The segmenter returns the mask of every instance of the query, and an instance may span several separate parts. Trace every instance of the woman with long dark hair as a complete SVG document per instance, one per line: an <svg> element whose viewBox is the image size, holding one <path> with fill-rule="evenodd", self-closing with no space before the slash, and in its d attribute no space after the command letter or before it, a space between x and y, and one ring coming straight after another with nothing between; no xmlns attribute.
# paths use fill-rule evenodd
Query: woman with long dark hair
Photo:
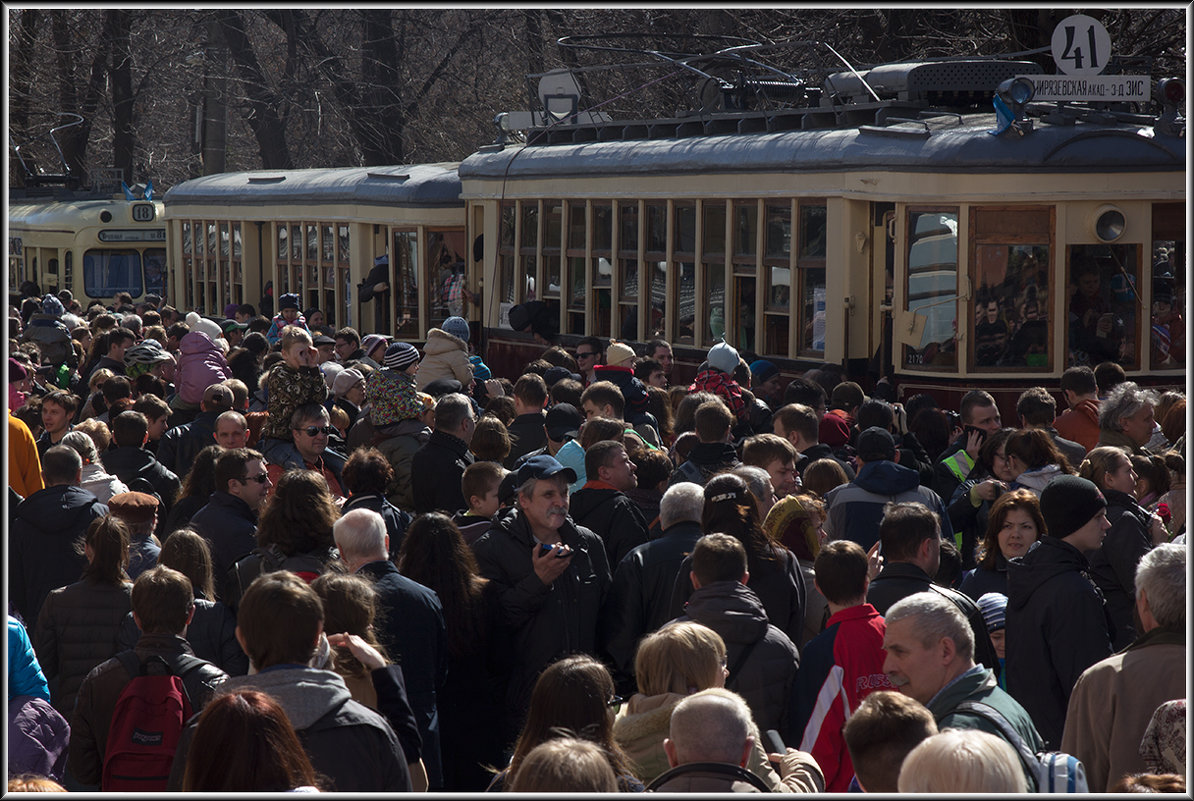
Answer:
<svg viewBox="0 0 1194 801"><path fill-rule="evenodd" d="M117 636L124 618L131 610L131 585L127 575L130 535L125 523L111 514L93 521L88 528L81 547L87 562L80 581L52 591L47 598L37 619L33 642L39 661L52 689L51 702L58 711L69 719L73 711L76 696L84 678L96 666L115 655L117 651Z"/></svg>
<svg viewBox="0 0 1194 801"><path fill-rule="evenodd" d="M516 778L525 758L538 745L561 736L575 736L595 743L604 749L617 776L619 791L626 792L642 791L643 785L632 771L631 764L614 737L614 718L612 705L621 702L614 694L614 681L605 666L590 656L577 655L563 658L545 669L536 682L531 698L526 721L518 738L508 767L496 775L488 789L492 791L503 790Z"/></svg>
<svg viewBox="0 0 1194 801"><path fill-rule="evenodd" d="M501 763L504 744L501 739L503 707L509 663L507 638L502 633L496 586L479 575L475 557L450 517L436 512L418 516L408 530L396 563L403 575L435 591L442 605L447 630L448 676L438 696L442 753L446 755L443 766L444 791L471 792L484 790L490 778L490 768Z"/></svg>
<svg viewBox="0 0 1194 801"><path fill-rule="evenodd" d="M1017 475L1010 488L1026 488L1039 495L1047 484L1058 476L1077 472L1056 446L1048 432L1041 429L1020 429L1009 436L1006 447L1007 462L1010 468Z"/></svg>
<svg viewBox="0 0 1194 801"><path fill-rule="evenodd" d="M747 553L751 589L759 596L771 624L781 629L796 643L802 640L806 600L804 586L797 558L788 548L768 537L763 528L754 498L743 478L730 473L714 476L704 487L705 500L701 528L704 533L727 533L741 542ZM675 582L671 606L673 616L679 616L693 589L690 577L691 561L691 555L682 562Z"/></svg>
<svg viewBox="0 0 1194 801"><path fill-rule="evenodd" d="M976 602L984 594L991 592L1007 595L1007 560L1024 555L1032 544L1045 534L1045 525L1037 495L1026 489L1017 489L1004 494L995 501L986 517L987 525L985 536L979 546L977 566L965 575L959 589Z"/></svg>
<svg viewBox="0 0 1194 801"><path fill-rule="evenodd" d="M213 444L202 449L195 458L190 468L186 473L178 493L166 518L165 531L167 536L172 532L187 526L196 512L208 503L210 497L215 490L215 460L224 450L218 445Z"/></svg>
<svg viewBox="0 0 1194 801"><path fill-rule="evenodd" d="M296 790L317 790L321 782L284 710L270 695L254 690L243 689L216 696L200 715L189 752L182 787L185 792L288 792Z"/></svg>

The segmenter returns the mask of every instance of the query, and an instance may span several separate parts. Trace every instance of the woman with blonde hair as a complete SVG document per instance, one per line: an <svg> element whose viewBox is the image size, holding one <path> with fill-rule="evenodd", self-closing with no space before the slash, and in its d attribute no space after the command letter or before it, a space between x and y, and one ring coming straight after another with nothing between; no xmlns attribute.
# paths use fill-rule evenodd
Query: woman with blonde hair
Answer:
<svg viewBox="0 0 1194 801"><path fill-rule="evenodd" d="M908 753L900 769L898 787L899 793L1028 793L1027 781L1017 753L1006 740L978 729L948 729L924 740Z"/></svg>
<svg viewBox="0 0 1194 801"><path fill-rule="evenodd" d="M823 526L826 519L825 505L819 496L798 490L778 501L765 518L763 528L769 538L784 545L797 557L805 591L805 608L804 627L797 645L801 647L822 631L829 616L827 601L815 584L814 562L827 536ZM828 463L845 478L845 474L836 462L827 459L822 461Z"/></svg>
<svg viewBox="0 0 1194 801"><path fill-rule="evenodd" d="M715 631L695 622L673 622L648 635L640 643L634 660L638 691L619 710L613 726L614 737L635 766L636 774L647 784L670 768L662 740L668 737L672 710L686 697L705 689L723 687L727 675L726 648L723 640ZM775 788L781 783L762 748L757 726L751 723L755 744L746 767Z"/></svg>
<svg viewBox="0 0 1194 801"><path fill-rule="evenodd" d="M1134 614L1136 605L1135 572L1143 556L1154 547L1154 536L1162 536L1155 529L1164 527L1160 518L1140 506L1135 497L1137 477L1128 453L1119 447L1099 446L1088 453L1080 468L1080 476L1094 483L1103 494L1107 503L1106 516L1111 525L1101 546L1089 555L1091 576L1105 597L1107 610L1114 625L1112 648L1117 651L1129 645L1140 632L1135 629Z"/></svg>

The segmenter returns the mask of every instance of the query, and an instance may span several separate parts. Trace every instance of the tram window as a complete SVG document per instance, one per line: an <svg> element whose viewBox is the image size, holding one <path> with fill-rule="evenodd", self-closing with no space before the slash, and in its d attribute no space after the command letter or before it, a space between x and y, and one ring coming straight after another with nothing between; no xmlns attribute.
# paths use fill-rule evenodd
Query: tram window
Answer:
<svg viewBox="0 0 1194 801"><path fill-rule="evenodd" d="M800 259L824 259L826 255L826 207L822 205L800 205Z"/></svg>
<svg viewBox="0 0 1194 801"><path fill-rule="evenodd" d="M799 208L799 246L797 264L799 279L800 326L798 344L799 351L806 355L824 354L827 324L826 263L826 227L827 211L824 205L801 204Z"/></svg>
<svg viewBox="0 0 1194 801"><path fill-rule="evenodd" d="M543 296L560 297L562 292L561 253L563 226L563 204L559 201L546 201L544 213L544 236L542 246L545 286Z"/></svg>
<svg viewBox="0 0 1194 801"><path fill-rule="evenodd" d="M167 272L165 268L166 252L164 248L149 248L144 251L143 256L146 293L151 293L166 297L167 285Z"/></svg>
<svg viewBox="0 0 1194 801"><path fill-rule="evenodd" d="M565 333L584 336L585 326L588 278L586 272L587 210L584 202L568 203L567 242L566 256L568 268L567 315Z"/></svg>
<svg viewBox="0 0 1194 801"><path fill-rule="evenodd" d="M645 236L645 258L651 272L649 290L648 337L668 337L665 328L667 302L666 287L667 265L666 261L667 219L666 205L659 203L648 203L645 208L646 215ZM687 342L691 343L691 322L689 322ZM677 325L677 337L680 329Z"/></svg>
<svg viewBox="0 0 1194 801"><path fill-rule="evenodd" d="M498 256L498 304L513 304L515 300L515 258L514 254L516 210L513 204L507 203L502 206L501 211Z"/></svg>
<svg viewBox="0 0 1194 801"><path fill-rule="evenodd" d="M47 271L49 274L56 275L59 273L59 262L57 258L50 258L46 260Z"/></svg>
<svg viewBox="0 0 1194 801"><path fill-rule="evenodd" d="M1185 366L1185 326L1186 298L1185 243L1177 240L1153 240L1152 299L1150 329L1150 364L1155 369L1177 369Z"/></svg>
<svg viewBox="0 0 1194 801"><path fill-rule="evenodd" d="M615 310L611 294L613 253L611 248L613 243L613 206L608 203L596 203L592 204L591 248L592 284L596 294L597 319L594 331L597 336L610 337L614 319L613 314ZM636 339L637 331L632 336L623 338Z"/></svg>
<svg viewBox="0 0 1194 801"><path fill-rule="evenodd" d="M113 297L120 292L126 292L135 297L142 294L141 254L134 250L89 250L85 252L83 261L84 291L88 297L97 298Z"/></svg>
<svg viewBox="0 0 1194 801"><path fill-rule="evenodd" d="M977 274L974 313L974 346L973 363L975 367L1036 367L1047 368L1050 364L1048 349L1050 337L1047 317L1050 304L1048 275L1049 247L1041 245L1012 245L985 244L976 246L975 258Z"/></svg>
<svg viewBox="0 0 1194 801"><path fill-rule="evenodd" d="M192 247L191 224L189 221L182 221L181 226L181 242L182 252L188 255L192 253Z"/></svg>
<svg viewBox="0 0 1194 801"><path fill-rule="evenodd" d="M958 221L956 211L909 211L908 216L906 310L926 318L919 346L905 345L903 359L904 366L930 366L936 368L957 369L957 243Z"/></svg>
<svg viewBox="0 0 1194 801"><path fill-rule="evenodd" d="M789 312L791 296L790 254L792 229L790 204L776 205L769 204L765 207L764 256L764 263L767 268L768 278L766 304L768 309ZM779 350L767 350L768 353L787 353L787 345L785 341Z"/></svg>
<svg viewBox="0 0 1194 801"><path fill-rule="evenodd" d="M395 330L400 338L420 338L424 332L419 330L418 291L418 269L419 261L417 231L394 231L393 236L390 280L394 290L391 294L394 306Z"/></svg>
<svg viewBox="0 0 1194 801"><path fill-rule="evenodd" d="M638 328L639 286L639 258L638 254L639 234L639 203L633 201L617 205L618 233L618 250L616 263L618 271L618 315L621 337L627 340L635 340L640 339Z"/></svg>
<svg viewBox="0 0 1194 801"><path fill-rule="evenodd" d="M705 344L711 344L724 335L732 344L736 343L747 325L738 307L729 305L726 298L725 248L726 204L722 201L705 201L702 206L702 249L701 254L706 284L706 302L709 307L709 327L705 334ZM753 332L753 303L748 311L750 319L749 324Z"/></svg>
<svg viewBox="0 0 1194 801"><path fill-rule="evenodd" d="M675 269L675 295L673 299L677 330L676 341L695 345L697 332L695 303L696 215L695 204L690 202L675 203L673 220L672 259L668 269ZM701 326L703 338L709 338L711 331L717 331L712 337L720 337L724 332L724 310L718 307L724 304L724 269L719 271L720 283L706 288L707 315L701 315L708 322Z"/></svg>
<svg viewBox="0 0 1194 801"><path fill-rule="evenodd" d="M431 305L427 327L439 327L448 316L464 316L465 258L465 234L463 230L433 231L427 237L427 270L432 279L429 284L431 295Z"/></svg>
<svg viewBox="0 0 1194 801"><path fill-rule="evenodd" d="M1069 251L1069 297L1067 305L1069 365L1088 365L1092 367L1104 361L1114 361L1129 369L1139 365L1137 341L1138 311L1142 301L1139 292L1138 245L1103 245L1072 245Z"/></svg>
<svg viewBox="0 0 1194 801"><path fill-rule="evenodd" d="M736 272L747 269L754 266L757 252L757 229L758 207L757 202L735 202L733 213L733 253Z"/></svg>

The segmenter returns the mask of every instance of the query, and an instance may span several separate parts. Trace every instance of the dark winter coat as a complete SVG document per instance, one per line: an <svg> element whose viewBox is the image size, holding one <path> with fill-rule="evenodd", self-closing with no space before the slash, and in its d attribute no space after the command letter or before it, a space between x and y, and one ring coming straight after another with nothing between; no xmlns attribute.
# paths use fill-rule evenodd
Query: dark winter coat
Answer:
<svg viewBox="0 0 1194 801"><path fill-rule="evenodd" d="M699 442L692 447L686 461L676 468L669 481L669 486L684 481L705 485L714 475L731 470L742 465L732 444L719 442L709 443Z"/></svg>
<svg viewBox="0 0 1194 801"><path fill-rule="evenodd" d="M10 533L8 573L10 602L20 614L29 630L35 627L43 603L52 590L77 582L87 564L85 557L75 551L75 541L84 536L92 520L108 514L108 508L89 492L70 484L49 487L34 493L17 506Z"/></svg>
<svg viewBox="0 0 1194 801"><path fill-rule="evenodd" d="M413 506L417 514L435 511L440 511L450 515L467 506L461 487L461 479L466 468L475 461L467 443L455 436L439 431L433 431L425 444L412 457L410 482L413 493Z"/></svg>
<svg viewBox="0 0 1194 801"><path fill-rule="evenodd" d="M540 412L520 415L515 418L508 427L511 443L511 450L503 465L508 469L514 469L515 465L520 457L532 451L545 447L547 443L545 428L546 412Z"/></svg>
<svg viewBox="0 0 1194 801"><path fill-rule="evenodd" d="M799 664L799 650L789 637L769 622L758 596L738 580L715 582L694 591L685 608L685 614L680 620L692 620L711 628L721 636L727 648L727 663L731 672L726 681L726 688L739 693L747 702L760 729L786 730L789 697Z"/></svg>
<svg viewBox="0 0 1194 801"><path fill-rule="evenodd" d="M219 668L230 676L248 674L249 661L235 637L236 620L230 609L222 603L196 597L194 614L186 632L185 639L195 655ZM118 645L121 650L130 650L137 646L142 635L130 611L123 621L118 638Z"/></svg>
<svg viewBox="0 0 1194 801"><path fill-rule="evenodd" d="M119 478L132 490L136 490L132 482L137 479L144 479L161 500L162 507L159 511L159 518L164 521L167 512L171 507L181 485L179 478L175 473L167 469L149 452L139 447L124 446L111 449L102 455L103 464L107 471Z"/></svg>
<svg viewBox="0 0 1194 801"><path fill-rule="evenodd" d="M302 667L279 667L262 673L231 679L222 686L223 693L247 688L272 695L284 709L316 771L329 779L332 785L322 789L340 792L410 792L411 784L404 752L392 727L381 714L353 700L342 678L331 671ZM198 720L193 717L182 735L167 786L168 791L181 791L188 752Z"/></svg>
<svg viewBox="0 0 1194 801"><path fill-rule="evenodd" d="M397 507L383 496L376 494L352 494L341 507L341 516L354 509L367 509L380 515L385 523L386 531L390 538L389 549L390 556L392 560L400 550L406 531L413 519L409 513Z"/></svg>
<svg viewBox="0 0 1194 801"><path fill-rule="evenodd" d="M749 580L748 585L761 601L769 621L783 632L794 642L798 642L803 632L806 600L804 582L797 557L788 548L776 545L766 559L747 548ZM684 607L694 590L691 581L691 556L687 556L676 574L671 604L672 616L677 617L684 613Z"/></svg>
<svg viewBox="0 0 1194 801"><path fill-rule="evenodd" d="M1090 574L1103 594L1114 628L1112 646L1115 651L1124 649L1135 640L1138 631L1135 614L1135 575L1137 567L1145 554L1153 548L1150 530L1150 515L1128 494L1114 490L1102 490L1108 503L1106 514L1111 525L1100 548L1089 554Z"/></svg>
<svg viewBox="0 0 1194 801"><path fill-rule="evenodd" d="M879 540L879 525L882 519L884 505L889 502L920 502L939 515L942 533L954 531L941 498L930 489L920 486L919 474L914 470L886 459L863 464L854 480L830 491L825 498L827 510L825 529L831 539L850 539L867 550Z"/></svg>
<svg viewBox="0 0 1194 801"><path fill-rule="evenodd" d="M977 507L972 504L970 497L970 490L979 483L993 477L977 464L966 480L959 484L948 504L947 509L954 532L943 532L943 536L952 536L959 545L963 568L969 570L977 564L977 545L985 538L988 522L988 515L993 502L981 499ZM961 533L960 544L957 538L957 532Z"/></svg>
<svg viewBox="0 0 1194 801"><path fill-rule="evenodd" d="M829 445L821 443L817 443L802 452L797 459L795 465L796 472L801 475L802 479L806 468L815 461L825 458L831 459L839 464L845 473L848 481L852 481L857 476L853 465L834 454Z"/></svg>
<svg viewBox="0 0 1194 801"><path fill-rule="evenodd" d="M431 429L419 420L404 420L378 428L374 426L367 415L361 415L349 433L345 449L349 453L361 447L375 447L386 457L394 471L393 489L387 497L390 502L399 508L409 511L414 509L414 496L411 477L413 455L426 444L431 434Z"/></svg>
<svg viewBox="0 0 1194 801"><path fill-rule="evenodd" d="M473 545L481 575L498 584L503 623L512 630L514 661L507 696L507 707L511 725L520 726L536 679L543 669L562 656L577 653L596 654L597 627L601 606L610 582L610 573L603 543L596 534L567 520L559 530L561 541L572 549L571 564L551 585L544 584L534 572L531 553L537 542L520 510L516 509L506 515L496 518L492 529Z"/></svg>
<svg viewBox="0 0 1194 801"><path fill-rule="evenodd" d="M190 527L206 539L211 549L213 573L217 583L217 592L221 600L231 598L235 593L228 575L229 570L236 561L250 552L257 546L256 538L257 516L245 501L224 491L217 490L211 495L207 504L194 514L190 522Z"/></svg>
<svg viewBox="0 0 1194 801"><path fill-rule="evenodd" d="M1077 548L1060 539L1046 536L1035 542L1024 556L1014 558L1008 562L1007 651L1006 670L1008 691L1029 713L1049 749L1056 749L1060 743L1069 697L1078 678L1086 668L1111 655L1112 626L1102 594L1090 577L1088 560Z"/></svg>
<svg viewBox="0 0 1194 801"><path fill-rule="evenodd" d="M446 680L448 663L445 625L442 606L438 597L432 590L400 574L392 562L386 560L367 563L357 572L372 581L376 593L379 620L375 627L378 638L396 663L401 665L407 694L418 725L423 744L422 755L428 772L430 789L436 789L442 786L437 695Z"/></svg>
<svg viewBox="0 0 1194 801"><path fill-rule="evenodd" d="M614 571L612 584L601 615L601 637L603 649L613 663L613 674L621 695L628 697L635 691L634 655L640 638L674 618L671 612L671 599L678 569L703 534L699 522L682 521L667 528L661 537L634 548L623 558Z"/></svg>
<svg viewBox="0 0 1194 801"><path fill-rule="evenodd" d="M84 580L53 591L47 597L33 634L33 644L43 670L49 682L52 704L65 717L70 718L80 685L91 670L119 651L117 640L122 621L131 608L131 584L118 585L102 584Z"/></svg>
<svg viewBox="0 0 1194 801"><path fill-rule="evenodd" d="M100 783L109 730L119 696L132 678L118 659L112 658L97 666L87 677L81 688L71 721L71 741L68 765L75 779L87 785L96 785ZM139 660L143 661L153 656L163 657L175 675L181 675L193 712L198 714L228 677L225 672L207 662L191 668L186 657L193 655L185 639L170 634L150 634L140 638L134 651Z"/></svg>
<svg viewBox="0 0 1194 801"><path fill-rule="evenodd" d="M603 482L591 480L583 487L569 497L569 512L576 524L588 528L600 536L605 545L608 565L616 566L631 549L648 542L648 522L637 506L626 494Z"/></svg>
<svg viewBox="0 0 1194 801"><path fill-rule="evenodd" d="M157 461L166 469L181 477L185 477L200 450L217 443L214 438L215 421L220 412L210 411L200 411L191 422L169 428L162 436L156 454Z"/></svg>
<svg viewBox="0 0 1194 801"><path fill-rule="evenodd" d="M1007 561L1000 552L994 556L996 565L994 570L979 566L972 571L966 573L959 588L961 592L976 602L983 594L995 592L1006 596L1008 592L1007 581Z"/></svg>
<svg viewBox="0 0 1194 801"><path fill-rule="evenodd" d="M904 562L893 562L887 564L871 582L867 594L867 601L882 615L886 615L889 608L900 600L916 593L930 591L935 592L953 602L966 617L974 635L974 659L994 672L997 677L1000 673L999 660L992 644L981 612L975 602L961 592L933 583L931 577L915 564Z"/></svg>

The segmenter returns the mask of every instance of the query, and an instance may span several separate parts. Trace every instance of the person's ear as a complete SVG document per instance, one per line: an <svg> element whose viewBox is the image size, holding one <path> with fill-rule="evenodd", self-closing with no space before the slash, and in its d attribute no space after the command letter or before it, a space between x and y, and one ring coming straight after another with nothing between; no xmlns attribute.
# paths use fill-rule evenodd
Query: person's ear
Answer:
<svg viewBox="0 0 1194 801"><path fill-rule="evenodd" d="M186 625L190 625L192 621L196 608L193 601L188 610L186 621Z"/></svg>
<svg viewBox="0 0 1194 801"><path fill-rule="evenodd" d="M696 589L700 589L701 585L699 580L695 571L690 571L690 580L695 590Z"/></svg>
<svg viewBox="0 0 1194 801"><path fill-rule="evenodd" d="M755 739L753 735L749 735L745 740L743 750L739 762L739 767L745 768L753 752L753 750Z"/></svg>
<svg viewBox="0 0 1194 801"><path fill-rule="evenodd" d="M665 738L663 741L663 747L670 767L674 768L678 766L679 762L676 750L675 745L670 738Z"/></svg>
<svg viewBox="0 0 1194 801"><path fill-rule="evenodd" d="M948 637L943 637L940 641L939 645L943 664L953 662L957 654L957 648L952 638Z"/></svg>
<svg viewBox="0 0 1194 801"><path fill-rule="evenodd" d="M744 571L744 572L739 580L741 584L746 585L748 584L750 576L749 571Z"/></svg>

